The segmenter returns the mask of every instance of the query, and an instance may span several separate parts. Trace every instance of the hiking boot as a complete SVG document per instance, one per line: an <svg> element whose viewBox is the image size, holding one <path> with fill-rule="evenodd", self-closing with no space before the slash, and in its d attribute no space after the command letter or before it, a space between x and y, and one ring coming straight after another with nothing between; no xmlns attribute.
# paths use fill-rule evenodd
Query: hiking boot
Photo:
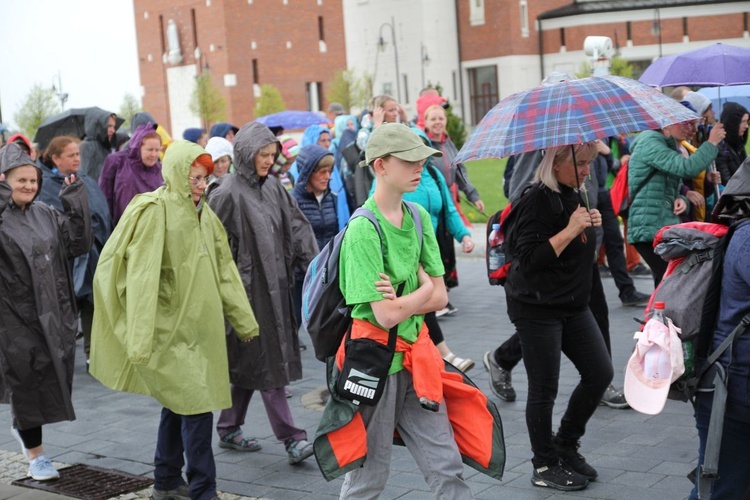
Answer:
<svg viewBox="0 0 750 500"><path fill-rule="evenodd" d="M636 307L640 306L644 306L648 303L650 296L646 294L639 292L636 290L632 290L631 292L623 294L621 297L621 302L624 307L628 307L632 306Z"/></svg>
<svg viewBox="0 0 750 500"><path fill-rule="evenodd" d="M170 490L158 490L154 487L152 495L153 500L188 500L191 498L189 492L188 485L184 483L177 488Z"/></svg>
<svg viewBox="0 0 750 500"><path fill-rule="evenodd" d="M546 487L566 491L572 491L584 489L588 486L589 480L559 462L556 464L544 466L534 469L532 476L531 481L534 486Z"/></svg>
<svg viewBox="0 0 750 500"><path fill-rule="evenodd" d="M263 449L257 439L252 438L248 439L243 436L242 430L238 430L219 438L219 447L227 449L231 449L244 452L254 452Z"/></svg>
<svg viewBox="0 0 750 500"><path fill-rule="evenodd" d="M516 399L516 393L512 385L512 381L511 372L503 369L495 362L492 351L486 351L483 357L483 363L490 376L490 387L494 395L503 400L509 402L514 402Z"/></svg>
<svg viewBox="0 0 750 500"><path fill-rule="evenodd" d="M625 409L630 408L622 392L615 389L613 385L610 385L605 391L600 402L600 405L605 405L611 408L616 409Z"/></svg>
<svg viewBox="0 0 750 500"><path fill-rule="evenodd" d="M301 462L310 456L314 453L313 444L305 440L298 441L292 441L285 447L288 454L288 463L293 465Z"/></svg>
<svg viewBox="0 0 750 500"><path fill-rule="evenodd" d="M585 459L578 451L581 442L564 442L555 436L553 439L553 445L562 464L574 472L588 480L592 481L596 479L598 475L597 471L587 463Z"/></svg>
<svg viewBox="0 0 750 500"><path fill-rule="evenodd" d="M60 475L58 471L54 467L49 459L44 455L39 455L30 461L28 476L35 480L40 481L54 480L59 479Z"/></svg>
<svg viewBox="0 0 750 500"><path fill-rule="evenodd" d="M629 274L633 277L652 277L651 271L648 267L641 263L639 263L630 270L629 269Z"/></svg>

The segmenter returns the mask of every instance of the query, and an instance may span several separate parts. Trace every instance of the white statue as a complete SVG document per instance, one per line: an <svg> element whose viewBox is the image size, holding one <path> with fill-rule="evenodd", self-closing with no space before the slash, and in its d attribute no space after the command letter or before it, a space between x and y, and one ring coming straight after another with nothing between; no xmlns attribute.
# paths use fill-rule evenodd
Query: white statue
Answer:
<svg viewBox="0 0 750 500"><path fill-rule="evenodd" d="M178 30L176 24L173 19L169 19L167 29L168 46L169 46L168 60L170 64L176 65L182 63L183 59L180 46Z"/></svg>

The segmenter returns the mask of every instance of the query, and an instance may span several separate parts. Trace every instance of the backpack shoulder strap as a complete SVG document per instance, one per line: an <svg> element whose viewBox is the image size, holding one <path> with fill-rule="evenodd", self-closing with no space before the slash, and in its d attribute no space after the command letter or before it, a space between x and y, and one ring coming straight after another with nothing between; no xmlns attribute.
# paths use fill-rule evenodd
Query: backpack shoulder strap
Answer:
<svg viewBox="0 0 750 500"><path fill-rule="evenodd" d="M423 228L421 215L419 211L418 205L412 202L404 201L404 202L409 209L417 231L419 238L420 247L422 246L423 240Z"/></svg>
<svg viewBox="0 0 750 500"><path fill-rule="evenodd" d="M380 240L381 248L381 253L385 253L384 252L381 229L374 213L369 209L363 206L359 206L355 211L350 217L346 227L355 217L363 217L369 220L374 226L378 234ZM345 226L344 230L346 230Z"/></svg>

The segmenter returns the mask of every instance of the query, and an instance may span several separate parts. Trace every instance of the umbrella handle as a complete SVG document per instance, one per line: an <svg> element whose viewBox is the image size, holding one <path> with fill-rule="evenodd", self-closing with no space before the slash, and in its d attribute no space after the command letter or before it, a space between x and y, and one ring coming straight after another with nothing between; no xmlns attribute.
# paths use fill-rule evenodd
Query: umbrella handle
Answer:
<svg viewBox="0 0 750 500"><path fill-rule="evenodd" d="M719 199L721 195L718 184L713 183L715 199L715 204L718 204ZM711 162L709 166L709 172L714 173L712 172L717 172L715 162Z"/></svg>

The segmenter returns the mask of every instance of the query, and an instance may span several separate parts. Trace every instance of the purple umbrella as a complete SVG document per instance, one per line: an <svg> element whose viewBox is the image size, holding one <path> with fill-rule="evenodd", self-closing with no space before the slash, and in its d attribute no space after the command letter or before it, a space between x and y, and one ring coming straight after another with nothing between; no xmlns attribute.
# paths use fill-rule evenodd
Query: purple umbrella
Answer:
<svg viewBox="0 0 750 500"><path fill-rule="evenodd" d="M582 143L626 133L650 129L659 129L672 124L695 120L700 117L674 100L646 85L628 78L609 76L568 81L533 88L505 98L486 114L455 158L455 163L484 158L500 158L525 152L558 146Z"/></svg>
<svg viewBox="0 0 750 500"><path fill-rule="evenodd" d="M287 110L259 117L255 120L269 127L275 127L279 126L285 129L295 129L304 128L312 125L328 123L326 117L318 113L307 111L301 111Z"/></svg>
<svg viewBox="0 0 750 500"><path fill-rule="evenodd" d="M653 62L644 72L639 81L647 84L661 87L686 85L693 86L721 86L750 84L750 49L717 43L707 47L661 58Z"/></svg>

